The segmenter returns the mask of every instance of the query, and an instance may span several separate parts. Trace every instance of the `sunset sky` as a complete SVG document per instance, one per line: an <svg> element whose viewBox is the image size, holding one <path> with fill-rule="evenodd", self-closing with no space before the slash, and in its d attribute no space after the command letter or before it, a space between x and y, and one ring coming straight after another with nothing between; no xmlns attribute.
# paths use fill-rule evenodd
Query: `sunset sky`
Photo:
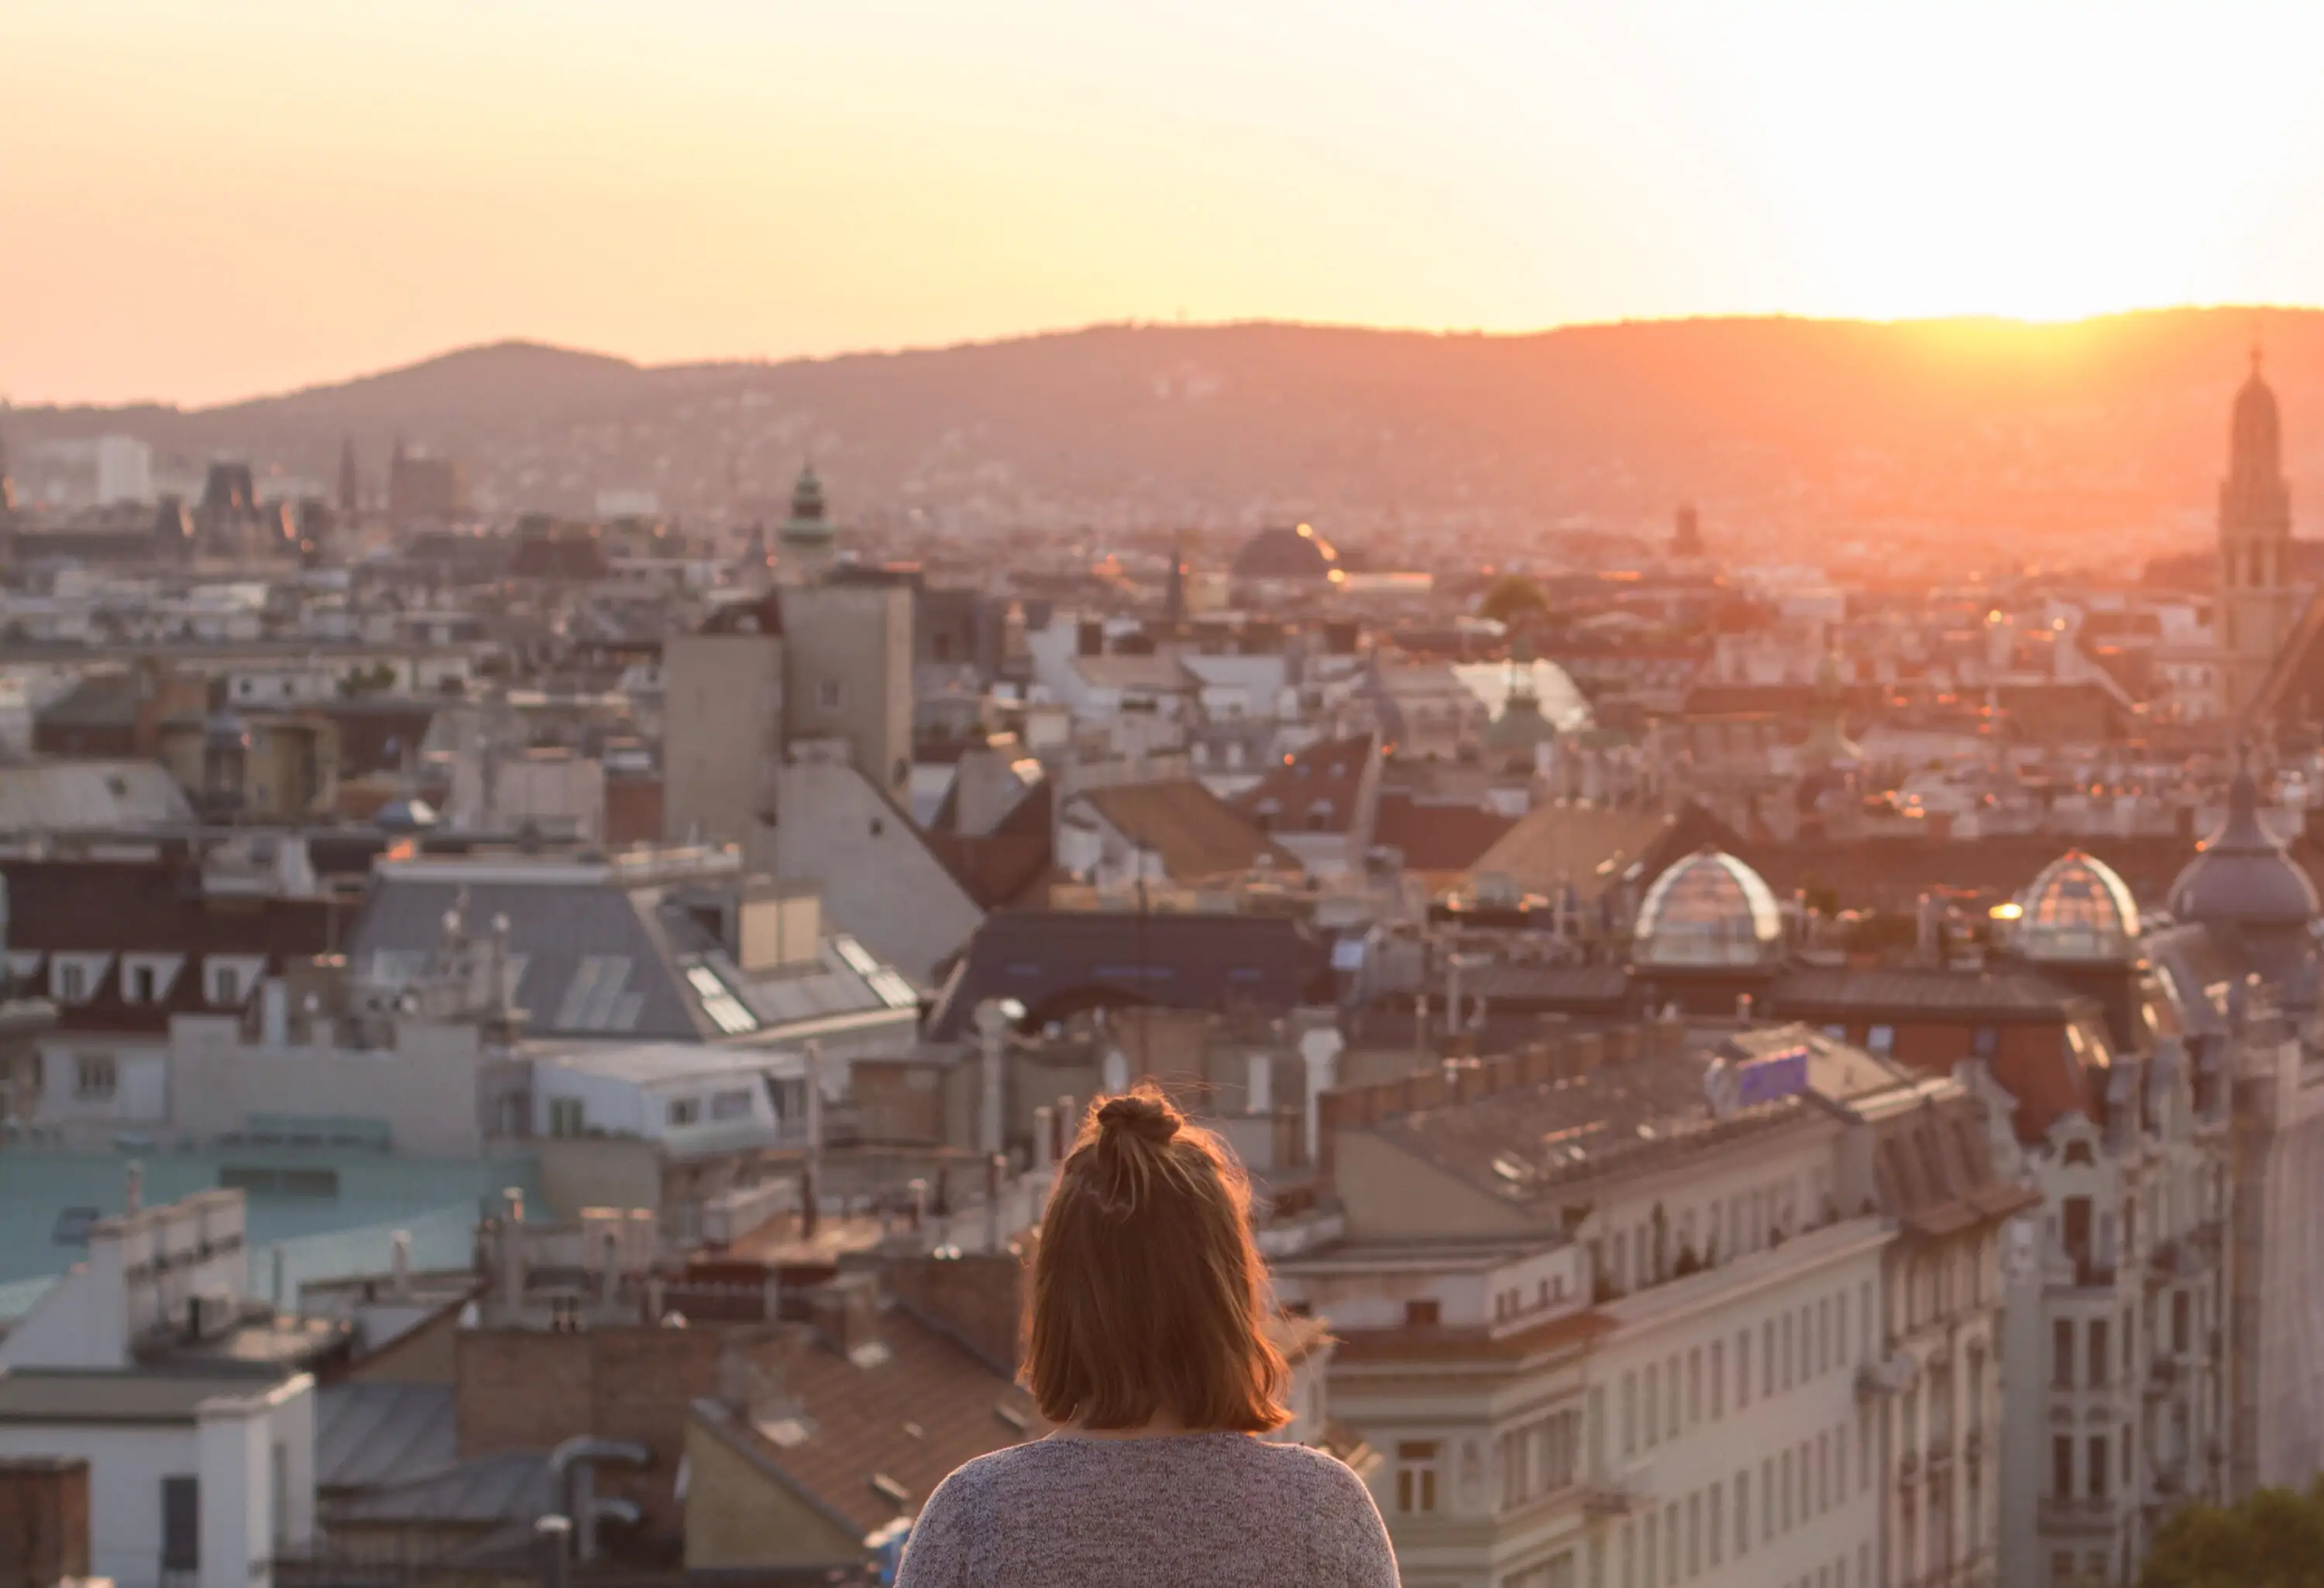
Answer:
<svg viewBox="0 0 2324 1588"><path fill-rule="evenodd" d="M480 341L527 337L659 362L927 345L1107 320L1270 318L1510 331L1613 318L1764 311L1892 317L1985 311L2052 319L2142 305L2324 300L2324 5L1709 4L1342 0L854 0L807 5L793 0L0 0L0 398L205 402L344 377Z"/></svg>

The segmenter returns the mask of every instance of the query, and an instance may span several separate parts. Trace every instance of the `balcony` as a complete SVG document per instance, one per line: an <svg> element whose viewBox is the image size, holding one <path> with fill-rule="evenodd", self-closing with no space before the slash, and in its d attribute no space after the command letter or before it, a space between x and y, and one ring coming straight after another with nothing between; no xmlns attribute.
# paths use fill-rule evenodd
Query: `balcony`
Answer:
<svg viewBox="0 0 2324 1588"><path fill-rule="evenodd" d="M1895 1396L1911 1388L1918 1376L1917 1363L1910 1355L1892 1352L1877 1360L1865 1362L1859 1368L1857 1379L1857 1392L1860 1399L1874 1399Z"/></svg>
<svg viewBox="0 0 2324 1588"><path fill-rule="evenodd" d="M2038 1522L2043 1532L2057 1534L2111 1534L2117 1529L2119 1519L2114 1500L2108 1497L2061 1499L2044 1495L2038 1502Z"/></svg>
<svg viewBox="0 0 2324 1588"><path fill-rule="evenodd" d="M1628 1466L1588 1479L1582 1486L1582 1500L1585 1513L1595 1519L1623 1519L1639 1514L1649 1509L1654 1501L1648 1464L1635 1462Z"/></svg>

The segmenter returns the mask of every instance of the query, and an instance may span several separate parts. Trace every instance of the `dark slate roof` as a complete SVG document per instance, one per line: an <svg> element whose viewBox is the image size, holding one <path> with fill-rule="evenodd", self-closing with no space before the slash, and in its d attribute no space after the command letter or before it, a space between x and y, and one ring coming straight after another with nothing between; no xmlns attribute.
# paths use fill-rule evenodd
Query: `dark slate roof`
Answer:
<svg viewBox="0 0 2324 1588"><path fill-rule="evenodd" d="M450 875L404 877L392 866L378 871L348 940L349 965L357 974L388 986L406 986L420 978L442 937L445 919L465 897L469 930L482 931L499 916L508 918L510 954L520 964L515 999L534 1034L699 1040L759 1034L724 1029L687 974L704 967L751 1011L761 1030L825 1016L915 1008L917 1000L883 990L849 960L865 952L851 939L825 936L819 971L746 977L681 903L678 890L659 885L631 887L614 880L459 881Z"/></svg>
<svg viewBox="0 0 2324 1588"><path fill-rule="evenodd" d="M81 1002L58 1005L63 1029L115 1031L163 1031L172 1013L213 1013L198 968L181 967L159 1002L131 1003L123 1000L121 954L261 956L272 974L291 963L329 952L344 933L350 905L345 898L204 897L199 861L183 857L148 862L70 859L0 861L11 906L7 946L10 956L106 953L115 956Z"/></svg>
<svg viewBox="0 0 2324 1588"><path fill-rule="evenodd" d="M1023 1003L1036 1024L1070 1009L1101 1003L1135 1002L1214 1010L1242 1006L1280 1012L1308 1002L1330 1002L1330 978L1322 946L1300 922L1285 916L1181 912L1010 910L993 914L981 926L927 1020L923 1035L931 1041L955 1041L973 1034L972 1011L987 998L1013 998Z"/></svg>
<svg viewBox="0 0 2324 1588"><path fill-rule="evenodd" d="M323 1386L318 1392L315 1463L318 1488L332 1490L400 1484L435 1475L456 1465L456 1389L450 1384L347 1381Z"/></svg>
<svg viewBox="0 0 2324 1588"><path fill-rule="evenodd" d="M473 1525L511 1521L529 1523L552 1509L547 1452L519 1452L485 1454L428 1477L373 1490L330 1508L334 1520L380 1523L429 1521Z"/></svg>

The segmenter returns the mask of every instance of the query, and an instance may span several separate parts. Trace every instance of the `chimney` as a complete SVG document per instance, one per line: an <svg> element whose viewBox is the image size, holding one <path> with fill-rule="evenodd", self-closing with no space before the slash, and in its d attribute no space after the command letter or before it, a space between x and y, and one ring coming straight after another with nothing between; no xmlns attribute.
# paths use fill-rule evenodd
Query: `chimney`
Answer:
<svg viewBox="0 0 2324 1588"><path fill-rule="evenodd" d="M824 1138L822 1074L822 1054L819 1042L812 1039L804 1044L805 1085L805 1103L807 1166L811 1171L820 1169Z"/></svg>
<svg viewBox="0 0 2324 1588"><path fill-rule="evenodd" d="M124 1216L134 1217L143 1211L143 1175L142 1161L131 1160L125 1168Z"/></svg>
<svg viewBox="0 0 2324 1588"><path fill-rule="evenodd" d="M503 1308L512 1315L522 1304L526 1284L527 1262L524 1242L524 1216L522 1191L516 1187L503 1189L496 1251L497 1268L496 1285Z"/></svg>
<svg viewBox="0 0 2324 1588"><path fill-rule="evenodd" d="M1248 1084L1246 1113L1254 1115L1266 1115L1273 1111L1273 1076L1274 1057L1271 1052L1260 1051L1248 1056Z"/></svg>
<svg viewBox="0 0 2324 1588"><path fill-rule="evenodd" d="M391 1298L399 1301L409 1301L412 1296L411 1269L412 1252L412 1240L409 1231L398 1230L392 1233L391 1242Z"/></svg>
<svg viewBox="0 0 2324 1588"><path fill-rule="evenodd" d="M807 1310L818 1335L832 1349L845 1356L877 1342L877 1320L880 1297L876 1277L869 1271L854 1270L842 1272L807 1291Z"/></svg>
<svg viewBox="0 0 2324 1588"><path fill-rule="evenodd" d="M288 989L281 977L271 977L262 985L260 1002L262 1044L266 1048L278 1049L287 1046L289 1039L288 1016L289 1009Z"/></svg>
<svg viewBox="0 0 2324 1588"><path fill-rule="evenodd" d="M618 1239L613 1230L603 1230L599 1236L598 1299L602 1310L609 1313L617 1307L621 1276L621 1265Z"/></svg>
<svg viewBox="0 0 2324 1588"><path fill-rule="evenodd" d="M15 1457L0 1461L0 1588L61 1588L90 1575L89 1465L84 1458Z"/></svg>
<svg viewBox="0 0 2324 1588"><path fill-rule="evenodd" d="M1055 1112L1050 1105L1044 1104L1035 1108L1032 1147L1029 1168L1034 1175L1046 1175L1050 1169L1055 1141Z"/></svg>
<svg viewBox="0 0 2324 1588"><path fill-rule="evenodd" d="M1003 1247L1001 1194L1008 1161L1002 1154L993 1153L985 1159L985 1183L987 1229L987 1251L1000 1252Z"/></svg>
<svg viewBox="0 0 2324 1588"><path fill-rule="evenodd" d="M818 1190L816 1170L811 1166L802 1170L800 1186L799 1236L802 1242L813 1241L816 1233L819 1223Z"/></svg>

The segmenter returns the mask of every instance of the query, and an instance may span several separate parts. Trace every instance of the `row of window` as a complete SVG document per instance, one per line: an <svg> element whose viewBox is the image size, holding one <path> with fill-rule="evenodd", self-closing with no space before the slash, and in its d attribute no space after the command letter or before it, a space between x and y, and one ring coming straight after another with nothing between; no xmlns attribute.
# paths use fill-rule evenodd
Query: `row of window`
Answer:
<svg viewBox="0 0 2324 1588"><path fill-rule="evenodd" d="M78 1004L89 1001L102 983L108 956L51 956L47 981L49 995L60 1003ZM118 989L122 1002L132 1004L155 1003L165 997L177 972L174 960L162 964L130 958L123 965ZM240 1008L249 989L249 956L235 956L230 963L213 959L208 963L203 982L208 1003L217 1007Z"/></svg>
<svg viewBox="0 0 2324 1588"><path fill-rule="evenodd" d="M1743 1253L1763 1250L1800 1229L1800 1188L1796 1176L1729 1198L1723 1206L1715 1197L1704 1208L1683 1208L1673 1221L1658 1205L1651 1216L1609 1236L1601 1270L1621 1292L1646 1287ZM1812 1198L1821 1198L1821 1184L1811 1188Z"/></svg>
<svg viewBox="0 0 2324 1588"><path fill-rule="evenodd" d="M2109 1462L2110 1449L2119 1448L2121 1456L2121 1481L2126 1484L2130 1481L2134 1456L2127 1425L2117 1447L2104 1435L2093 1435L2079 1444L2085 1457L2079 1473L2081 1481L2078 1491L2078 1441L2070 1435L2052 1436L2052 1498L2064 1501L2082 1498L2096 1501L2108 1500L2114 1492L2114 1473Z"/></svg>
<svg viewBox="0 0 2324 1588"><path fill-rule="evenodd" d="M2082 1331L2067 1317L2052 1320L2052 1388L2107 1387L2113 1380L2110 1320L2100 1317L2089 1319ZM2195 1298L2187 1289L2178 1289L2170 1296L2168 1337L2172 1353L2184 1353L2191 1350L2195 1329ZM2125 1381L2134 1380L2136 1374L2136 1314L2127 1307L2122 1314L2120 1363ZM2078 1379L2076 1348L2078 1336L2086 1340Z"/></svg>
<svg viewBox="0 0 2324 1588"><path fill-rule="evenodd" d="M1820 1518L1846 1500L1848 1431L1844 1424L1763 1460L1757 1480L1757 1524L1754 1528L1753 1476L1747 1467L1730 1480L1716 1482L1622 1525L1619 1588L1670 1588L1720 1568L1729 1540L1737 1558Z"/></svg>
<svg viewBox="0 0 2324 1588"><path fill-rule="evenodd" d="M1625 1371L1620 1383L1621 1447L1625 1458L1678 1437L1685 1429L1727 1416L1730 1357L1725 1339L1648 1364L1642 1372ZM1759 1395L1763 1399L1812 1382L1832 1371L1849 1371L1855 1359L1850 1327L1850 1294L1844 1288L1761 1321L1757 1334L1757 1362ZM1747 1326L1733 1336L1733 1404L1738 1412L1749 1406L1753 1395L1754 1331ZM1857 1307L1868 1355L1874 1312L1870 1281L1860 1285Z"/></svg>
<svg viewBox="0 0 2324 1588"><path fill-rule="evenodd" d="M1570 1409L1554 1413L1502 1435L1498 1442L1502 1480L1502 1510L1513 1510L1572 1485L1576 1480L1580 1462L1582 1420L1580 1411Z"/></svg>

